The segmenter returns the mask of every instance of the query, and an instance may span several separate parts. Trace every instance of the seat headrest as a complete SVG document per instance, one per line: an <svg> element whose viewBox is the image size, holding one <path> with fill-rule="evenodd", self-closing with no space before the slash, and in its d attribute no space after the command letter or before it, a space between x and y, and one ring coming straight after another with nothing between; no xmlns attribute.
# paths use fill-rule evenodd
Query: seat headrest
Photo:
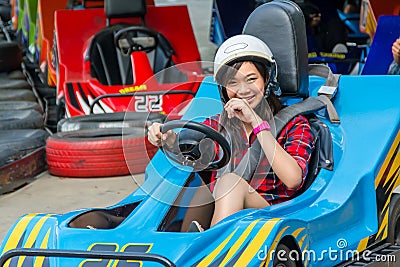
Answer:
<svg viewBox="0 0 400 267"><path fill-rule="evenodd" d="M259 6L250 14L243 29L243 33L252 35L258 37L268 45L272 52L277 63L278 69L278 81L282 91L282 95L308 97L308 55L306 31L304 15L298 5L293 2L284 0L276 0Z"/></svg>
<svg viewBox="0 0 400 267"><path fill-rule="evenodd" d="M146 1L144 0L105 0L105 13L107 18L118 18L139 17L144 17L146 13Z"/></svg>

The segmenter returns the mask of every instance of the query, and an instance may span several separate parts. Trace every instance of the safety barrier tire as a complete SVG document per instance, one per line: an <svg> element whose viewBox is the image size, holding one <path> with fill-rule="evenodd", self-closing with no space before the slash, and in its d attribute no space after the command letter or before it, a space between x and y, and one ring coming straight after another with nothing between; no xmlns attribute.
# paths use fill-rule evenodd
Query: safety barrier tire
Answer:
<svg viewBox="0 0 400 267"><path fill-rule="evenodd" d="M11 13L12 15L11 9L11 5L1 5L0 8L0 16L2 21L6 22L11 20Z"/></svg>
<svg viewBox="0 0 400 267"><path fill-rule="evenodd" d="M26 80L20 79L15 79L5 78L1 79L0 77L0 90L7 89L31 89L32 87Z"/></svg>
<svg viewBox="0 0 400 267"><path fill-rule="evenodd" d="M0 43L0 72L9 72L14 70L21 69L22 57L22 50L20 46L17 42L4 42Z"/></svg>
<svg viewBox="0 0 400 267"><path fill-rule="evenodd" d="M0 79L10 79L21 80L25 80L26 78L26 77L21 70L13 70L15 71L5 72L0 73Z"/></svg>
<svg viewBox="0 0 400 267"><path fill-rule="evenodd" d="M20 130L4 130L0 131L0 166L2 166L18 159L30 152L40 147L44 147L46 143L46 139L48 138L49 134L45 131L41 129L22 129Z"/></svg>
<svg viewBox="0 0 400 267"><path fill-rule="evenodd" d="M36 101L37 99L32 90L26 89L1 89L0 92L0 101Z"/></svg>
<svg viewBox="0 0 400 267"><path fill-rule="evenodd" d="M35 110L39 112L41 114L43 114L43 110L41 106L36 102L30 101L0 101L0 111L5 110Z"/></svg>
<svg viewBox="0 0 400 267"><path fill-rule="evenodd" d="M44 119L42 115L38 111L34 110L4 110L0 112L0 130L21 129L39 129L43 128L44 124Z"/></svg>
<svg viewBox="0 0 400 267"><path fill-rule="evenodd" d="M144 129L140 128L114 129L103 129L81 130L65 132L59 132L48 138L46 146L46 155L49 172L54 175L68 177L78 177L82 178L119 176L144 172L146 166L157 150L157 148L151 145L145 137Z"/></svg>
<svg viewBox="0 0 400 267"><path fill-rule="evenodd" d="M60 120L57 125L57 132L64 132L76 130L94 129L115 128L140 127L147 127L149 123L158 122L162 123L166 118L166 116L159 113L133 112L117 112L113 113L93 114L81 116L76 116Z"/></svg>

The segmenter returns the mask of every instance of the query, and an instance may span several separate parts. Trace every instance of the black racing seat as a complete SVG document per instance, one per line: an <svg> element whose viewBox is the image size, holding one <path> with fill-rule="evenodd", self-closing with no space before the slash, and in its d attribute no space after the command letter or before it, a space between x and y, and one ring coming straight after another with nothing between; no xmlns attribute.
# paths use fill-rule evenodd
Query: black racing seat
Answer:
<svg viewBox="0 0 400 267"><path fill-rule="evenodd" d="M333 170L333 153L332 138L328 127L314 114L322 105L314 105L316 101L307 101L312 99L306 99L309 95L309 77L308 54L305 23L304 15L298 5L291 1L283 0L277 0L263 4L256 8L249 17L243 29L243 33L252 35L261 39L268 45L272 52L277 63L278 69L278 80L282 93L282 97L298 97L308 100L298 103L296 107L289 107L283 110L275 116L276 136L286 123L290 121L293 117L301 114L307 117L311 125L312 130L315 136L315 148L311 156L304 185L298 194L302 193L311 185L321 168Z"/></svg>
<svg viewBox="0 0 400 267"><path fill-rule="evenodd" d="M90 70L91 76L97 79L101 84L108 85L119 85L134 84L131 58L130 53L138 51L146 51L153 73L156 73L173 65L172 58L174 51L166 38L160 33L149 28L144 25L144 17L146 13L146 5L145 0L105 0L105 13L107 17L108 26L97 33L93 38L90 43L86 59L90 61ZM140 17L142 21L142 25L132 25L125 23L121 23L110 25L110 20L114 18L131 18L134 17ZM131 45L128 49L125 47L120 47L120 44ZM144 47L143 39L147 44L151 47ZM114 40L118 33L119 40ZM135 40L139 40L139 44L135 43Z"/></svg>

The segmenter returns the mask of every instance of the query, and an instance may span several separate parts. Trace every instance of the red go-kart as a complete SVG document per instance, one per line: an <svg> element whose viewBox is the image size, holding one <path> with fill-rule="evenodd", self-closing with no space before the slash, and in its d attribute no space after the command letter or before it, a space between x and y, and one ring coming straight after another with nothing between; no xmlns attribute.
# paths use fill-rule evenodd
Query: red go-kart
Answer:
<svg viewBox="0 0 400 267"><path fill-rule="evenodd" d="M144 112L157 112L168 114L172 117L179 117L180 111L174 107L193 98L201 81L205 76L201 65L200 56L186 6L146 6L146 1L105 0L104 8L97 8L77 10L57 10L55 14L55 21L57 88L57 102L60 118L64 113L68 117L93 113L103 113L123 111ZM155 74L163 70L162 75Z"/></svg>

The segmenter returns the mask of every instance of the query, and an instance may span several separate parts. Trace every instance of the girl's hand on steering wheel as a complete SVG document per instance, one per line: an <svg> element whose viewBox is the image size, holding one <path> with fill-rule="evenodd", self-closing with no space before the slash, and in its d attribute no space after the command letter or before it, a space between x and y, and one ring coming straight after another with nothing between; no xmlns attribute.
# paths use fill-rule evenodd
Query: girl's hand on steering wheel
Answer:
<svg viewBox="0 0 400 267"><path fill-rule="evenodd" d="M148 138L149 142L155 146L161 146L165 143L169 146L173 146L174 143L176 139L176 134L171 130L167 131L166 133L162 134L160 130L160 129L162 125L163 124L155 122L149 127L148 128Z"/></svg>

